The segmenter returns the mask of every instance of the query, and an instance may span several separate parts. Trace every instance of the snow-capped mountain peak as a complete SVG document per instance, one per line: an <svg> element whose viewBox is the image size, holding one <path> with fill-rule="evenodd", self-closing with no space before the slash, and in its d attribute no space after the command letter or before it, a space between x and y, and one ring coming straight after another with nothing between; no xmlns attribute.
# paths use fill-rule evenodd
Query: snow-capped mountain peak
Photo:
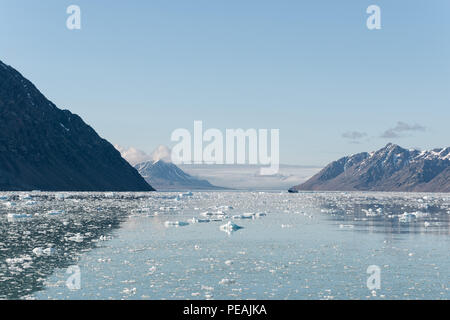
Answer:
<svg viewBox="0 0 450 320"><path fill-rule="evenodd" d="M154 187L158 190L175 190L179 191L200 190L207 190L222 189L212 185L207 181L192 176L186 173L173 163L160 159L155 161L153 160L148 161L137 164L135 167L141 175L146 181L152 181Z"/></svg>
<svg viewBox="0 0 450 320"><path fill-rule="evenodd" d="M433 149L428 151L408 150L391 143L383 148L372 153L362 153L340 159L331 163L315 176L303 184L295 187L299 190L313 190L342 191L361 190L384 191L419 191L450 192L450 148Z"/></svg>

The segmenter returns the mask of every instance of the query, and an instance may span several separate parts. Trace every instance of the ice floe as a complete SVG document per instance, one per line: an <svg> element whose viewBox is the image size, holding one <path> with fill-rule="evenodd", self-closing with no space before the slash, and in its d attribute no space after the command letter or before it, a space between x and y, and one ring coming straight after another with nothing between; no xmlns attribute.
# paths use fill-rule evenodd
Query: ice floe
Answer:
<svg viewBox="0 0 450 320"><path fill-rule="evenodd" d="M211 219L206 219L193 217L193 218L188 221L192 223L192 224L201 223L207 223L211 222Z"/></svg>
<svg viewBox="0 0 450 320"><path fill-rule="evenodd" d="M5 207L9 208L17 206L17 203L15 202L8 202L10 201L6 202L3 203Z"/></svg>
<svg viewBox="0 0 450 320"><path fill-rule="evenodd" d="M56 216L64 214L64 210L50 210L46 212L46 215L51 216Z"/></svg>
<svg viewBox="0 0 450 320"><path fill-rule="evenodd" d="M8 221L12 221L10 222L17 221L30 219L34 216L32 214L20 213L10 213L6 215L8 216L7 217Z"/></svg>
<svg viewBox="0 0 450 320"><path fill-rule="evenodd" d="M236 281L232 279L225 278L219 281L219 285L230 285L235 283Z"/></svg>
<svg viewBox="0 0 450 320"><path fill-rule="evenodd" d="M36 247L38 248L34 248L32 251L33 254L39 257L46 255L47 256L51 256L57 253L56 249L55 249L51 247L44 249L40 247Z"/></svg>
<svg viewBox="0 0 450 320"><path fill-rule="evenodd" d="M233 223L234 222L229 221L229 222L221 226L220 225L220 230L226 232L230 234L231 233L238 230L243 229L243 227L239 226L238 225Z"/></svg>
<svg viewBox="0 0 450 320"><path fill-rule="evenodd" d="M79 233L76 234L72 236L67 238L68 241L78 242L79 243L84 241L84 236L83 236Z"/></svg>
<svg viewBox="0 0 450 320"><path fill-rule="evenodd" d="M167 227L177 227L188 226L189 224L188 222L180 221L167 221L163 224Z"/></svg>
<svg viewBox="0 0 450 320"><path fill-rule="evenodd" d="M408 223L414 221L414 219L417 217L414 214L405 212L403 215L399 216L398 220L402 223Z"/></svg>

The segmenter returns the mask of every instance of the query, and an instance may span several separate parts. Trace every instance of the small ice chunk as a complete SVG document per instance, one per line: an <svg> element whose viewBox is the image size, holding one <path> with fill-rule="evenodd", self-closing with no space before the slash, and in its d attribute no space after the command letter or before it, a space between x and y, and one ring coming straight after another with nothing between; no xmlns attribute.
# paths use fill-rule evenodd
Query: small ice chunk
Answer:
<svg viewBox="0 0 450 320"><path fill-rule="evenodd" d="M424 218L429 216L430 214L427 212L415 211L417 212L413 212L412 215L414 215L415 218Z"/></svg>
<svg viewBox="0 0 450 320"><path fill-rule="evenodd" d="M212 217L213 221L221 221L230 217L227 215L216 215Z"/></svg>
<svg viewBox="0 0 450 320"><path fill-rule="evenodd" d="M59 201L65 200L65 194L56 194L55 197L56 200L61 200Z"/></svg>
<svg viewBox="0 0 450 320"><path fill-rule="evenodd" d="M36 247L38 248L34 248L32 251L34 255L38 256L38 257L43 255L44 254L44 250L40 247Z"/></svg>
<svg viewBox="0 0 450 320"><path fill-rule="evenodd" d="M22 256L15 258L8 258L4 261L9 265L24 264L24 263L32 261L32 259L30 256L26 255L22 255Z"/></svg>
<svg viewBox="0 0 450 320"><path fill-rule="evenodd" d="M234 284L235 282L235 280L226 278L222 279L219 283L221 285L227 285Z"/></svg>
<svg viewBox="0 0 450 320"><path fill-rule="evenodd" d="M375 211L371 208L367 209L369 210L363 209L361 210L364 212L366 216L370 217L374 217L379 215L379 212L377 211Z"/></svg>
<svg viewBox="0 0 450 320"><path fill-rule="evenodd" d="M55 216L59 215L64 214L64 211L62 210L50 210L49 212L48 210L46 214L49 216Z"/></svg>
<svg viewBox="0 0 450 320"><path fill-rule="evenodd" d="M166 227L180 227L189 225L189 223L188 222L178 221L166 221L165 224Z"/></svg>
<svg viewBox="0 0 450 320"><path fill-rule="evenodd" d="M226 262L225 260L225 265L230 266L234 263L233 262L232 260L227 260Z"/></svg>
<svg viewBox="0 0 450 320"><path fill-rule="evenodd" d="M399 222L403 223L407 223L411 222L415 219L415 215L414 214L405 212L403 215L399 216L398 221L399 219Z"/></svg>
<svg viewBox="0 0 450 320"><path fill-rule="evenodd" d="M340 223L339 228L344 229L353 229L354 227L354 225L347 225L341 224Z"/></svg>
<svg viewBox="0 0 450 320"><path fill-rule="evenodd" d="M114 192L108 192L104 194L105 199L106 198L107 198L111 199L116 197L114 196L116 196Z"/></svg>
<svg viewBox="0 0 450 320"><path fill-rule="evenodd" d="M43 250L44 255L45 254L49 256L54 255L56 253L56 249L50 247Z"/></svg>
<svg viewBox="0 0 450 320"><path fill-rule="evenodd" d="M132 289L126 288L122 291L123 294L128 295L135 295L137 293L137 289L135 288L130 288Z"/></svg>
<svg viewBox="0 0 450 320"><path fill-rule="evenodd" d="M67 238L67 240L75 242L78 242L79 243L84 241L84 237L79 233L77 233L77 234L71 237Z"/></svg>
<svg viewBox="0 0 450 320"><path fill-rule="evenodd" d="M253 213L243 213L245 214L237 215L232 216L232 219L236 220L237 219L254 219L255 217Z"/></svg>
<svg viewBox="0 0 450 320"><path fill-rule="evenodd" d="M22 200L32 200L32 199L31 195L27 194L23 195L21 195L20 198Z"/></svg>
<svg viewBox="0 0 450 320"><path fill-rule="evenodd" d="M8 222L9 221L15 221L20 220L29 219L33 217L31 214L25 214L11 213L7 215Z"/></svg>
<svg viewBox="0 0 450 320"><path fill-rule="evenodd" d="M17 205L15 202L8 202L10 201L6 202L5 201L4 205L9 208L14 207Z"/></svg>
<svg viewBox="0 0 450 320"><path fill-rule="evenodd" d="M209 219L204 219L194 218L196 217L192 218L191 221L190 219L191 223L195 224L196 223L208 223L212 221Z"/></svg>
<svg viewBox="0 0 450 320"><path fill-rule="evenodd" d="M220 226L220 230L229 233L242 229L243 227L237 225L230 221L227 224Z"/></svg>
<svg viewBox="0 0 450 320"><path fill-rule="evenodd" d="M214 288L209 286L203 285L201 285L201 290L208 291L214 291Z"/></svg>
<svg viewBox="0 0 450 320"><path fill-rule="evenodd" d="M142 214L140 213L147 214L152 214L153 209L148 207L143 207L141 208L136 208L131 210L131 213L136 214Z"/></svg>

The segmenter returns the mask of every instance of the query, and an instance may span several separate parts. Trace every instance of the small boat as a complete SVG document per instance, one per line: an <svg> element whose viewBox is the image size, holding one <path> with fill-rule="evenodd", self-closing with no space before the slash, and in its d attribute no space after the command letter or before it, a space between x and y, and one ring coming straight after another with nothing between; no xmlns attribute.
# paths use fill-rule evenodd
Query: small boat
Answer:
<svg viewBox="0 0 450 320"><path fill-rule="evenodd" d="M299 191L295 189L292 188L288 190L288 193L299 193Z"/></svg>

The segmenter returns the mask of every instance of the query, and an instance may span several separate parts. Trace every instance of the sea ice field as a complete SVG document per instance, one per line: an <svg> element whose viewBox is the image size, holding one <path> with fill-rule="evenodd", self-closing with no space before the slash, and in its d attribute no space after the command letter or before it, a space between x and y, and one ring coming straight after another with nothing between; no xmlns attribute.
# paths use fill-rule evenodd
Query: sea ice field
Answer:
<svg viewBox="0 0 450 320"><path fill-rule="evenodd" d="M450 194L335 192L309 192L294 194L282 192L229 192L146 193L0 193L0 299L449 299L450 261ZM373 274L367 272L371 265L379 269L376 288L367 284Z"/></svg>

